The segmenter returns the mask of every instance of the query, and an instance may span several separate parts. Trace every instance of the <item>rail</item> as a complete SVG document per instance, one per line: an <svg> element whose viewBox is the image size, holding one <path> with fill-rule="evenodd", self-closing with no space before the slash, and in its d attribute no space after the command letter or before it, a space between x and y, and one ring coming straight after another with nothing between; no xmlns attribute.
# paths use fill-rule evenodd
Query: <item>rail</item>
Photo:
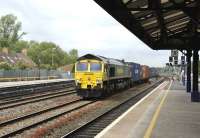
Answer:
<svg viewBox="0 0 200 138"><path fill-rule="evenodd" d="M57 110L59 108L63 108L65 106L69 105L82 101L83 103L76 107L72 109L67 110L59 113L55 112L56 114L45 118L45 119L39 121L35 121L34 123L26 125L26 126L19 128L16 129L12 131L5 134L5 133L1 135L0 136L2 138L12 137L13 136L24 131L25 130L35 127L40 124L47 122L56 118L65 114L67 114L82 108L86 106L95 102L97 101L87 101L89 102L83 101L79 99L80 100L77 100L70 102L54 107L40 111L27 115L23 116L13 119L3 122L0 124L1 129L3 129L3 127L8 125L11 124L21 121L23 121L25 119L33 117L38 116L44 113L49 112L53 110Z"/></svg>
<svg viewBox="0 0 200 138"><path fill-rule="evenodd" d="M72 90L67 90L55 93L48 94L39 96L25 98L16 100L12 100L3 102L0 103L1 107L0 105L0 110L2 110L15 107L27 104L38 102L51 99L64 96L71 95L77 93L73 90L75 89L70 89Z"/></svg>
<svg viewBox="0 0 200 138"><path fill-rule="evenodd" d="M11 86L1 87L0 90L0 100L7 98L15 97L18 96L22 96L36 93L40 93L50 90L58 90L60 87L60 89L70 86L68 85L74 86L74 81L72 80L64 80L62 81L55 82L43 83L45 82L36 84L30 84L15 86Z"/></svg>

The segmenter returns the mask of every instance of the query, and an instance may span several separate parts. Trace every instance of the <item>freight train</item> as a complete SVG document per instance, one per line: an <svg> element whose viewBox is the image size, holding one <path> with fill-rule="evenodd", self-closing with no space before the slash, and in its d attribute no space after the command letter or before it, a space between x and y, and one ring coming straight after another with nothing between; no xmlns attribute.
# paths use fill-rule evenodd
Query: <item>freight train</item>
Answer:
<svg viewBox="0 0 200 138"><path fill-rule="evenodd" d="M77 92L78 95L84 98L101 97L114 91L131 87L137 83L148 82L149 78L154 77L156 77L158 74L155 68L149 68L148 66L135 63L131 62L126 62L123 60L108 58L102 56L98 56L91 54L87 54L77 59L77 61L75 64L75 80Z"/></svg>

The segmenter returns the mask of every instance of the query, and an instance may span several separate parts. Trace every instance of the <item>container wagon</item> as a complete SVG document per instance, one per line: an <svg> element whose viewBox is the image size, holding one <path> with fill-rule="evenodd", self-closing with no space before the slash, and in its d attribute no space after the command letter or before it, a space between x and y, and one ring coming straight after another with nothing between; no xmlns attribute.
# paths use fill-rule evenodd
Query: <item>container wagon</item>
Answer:
<svg viewBox="0 0 200 138"><path fill-rule="evenodd" d="M138 83L140 82L141 78L141 68L140 64L132 62L127 62L129 66L130 70L131 78L131 86L133 86Z"/></svg>
<svg viewBox="0 0 200 138"><path fill-rule="evenodd" d="M141 81L144 82L148 82L148 81L150 77L150 70L148 66L146 65L141 65Z"/></svg>

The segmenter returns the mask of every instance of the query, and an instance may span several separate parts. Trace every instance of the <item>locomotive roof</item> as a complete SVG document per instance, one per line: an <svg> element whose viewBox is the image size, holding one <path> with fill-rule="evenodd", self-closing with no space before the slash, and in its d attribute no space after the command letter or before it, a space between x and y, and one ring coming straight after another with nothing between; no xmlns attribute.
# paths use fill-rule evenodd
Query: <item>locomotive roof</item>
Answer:
<svg viewBox="0 0 200 138"><path fill-rule="evenodd" d="M105 57L91 54L87 54L85 55L80 57L76 60L78 61L86 59L94 59L102 61L105 63L110 64L119 65L123 65L126 63L121 60L110 58Z"/></svg>
<svg viewBox="0 0 200 138"><path fill-rule="evenodd" d="M139 63L131 62L125 62L130 65L134 64L141 65Z"/></svg>

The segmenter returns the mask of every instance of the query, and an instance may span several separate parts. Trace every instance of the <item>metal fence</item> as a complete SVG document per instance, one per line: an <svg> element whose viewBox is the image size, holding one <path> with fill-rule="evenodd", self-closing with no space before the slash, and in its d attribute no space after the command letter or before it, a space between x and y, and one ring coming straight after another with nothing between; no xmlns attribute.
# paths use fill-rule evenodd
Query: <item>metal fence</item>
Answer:
<svg viewBox="0 0 200 138"><path fill-rule="evenodd" d="M56 70L43 70L35 69L33 70L0 70L0 81L15 81L32 80L36 80L53 79L69 79L73 78L73 74L72 74L69 72L60 71Z"/></svg>

